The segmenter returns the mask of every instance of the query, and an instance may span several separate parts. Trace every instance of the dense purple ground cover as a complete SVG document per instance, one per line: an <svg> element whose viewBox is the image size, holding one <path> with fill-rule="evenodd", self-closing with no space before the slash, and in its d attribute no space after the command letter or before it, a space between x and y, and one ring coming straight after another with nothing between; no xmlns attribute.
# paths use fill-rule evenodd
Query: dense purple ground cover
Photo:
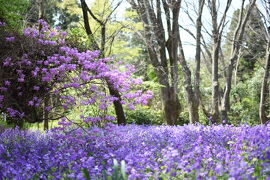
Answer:
<svg viewBox="0 0 270 180"><path fill-rule="evenodd" d="M126 171L130 179L157 179L157 177L181 179L185 177L191 178L212 179L222 178L251 179L258 177L270 177L270 125L253 127L245 126L238 127L226 126L211 126L189 125L176 127L160 126L143 126L131 125L123 127L110 124L102 128L93 128L89 129L87 135L82 129L74 130L68 133L56 131L50 131L45 134L38 132L24 131L8 129L0 132L0 179L58 179L62 178L83 179L82 169L87 167L92 179L100 179L104 170L108 173L112 172L113 159L121 160L125 160L126 164Z"/></svg>

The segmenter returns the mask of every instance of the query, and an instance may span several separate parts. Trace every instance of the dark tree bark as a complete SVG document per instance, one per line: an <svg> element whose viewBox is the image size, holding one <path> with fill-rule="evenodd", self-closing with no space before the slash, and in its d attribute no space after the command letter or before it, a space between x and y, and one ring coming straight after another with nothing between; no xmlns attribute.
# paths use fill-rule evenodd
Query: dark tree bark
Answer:
<svg viewBox="0 0 270 180"><path fill-rule="evenodd" d="M47 109L46 111L46 107L50 106L49 105L49 103L50 97L48 96L46 96L44 100L44 105L43 112L44 118L43 116L44 120L44 130L48 130L49 128L49 113Z"/></svg>
<svg viewBox="0 0 270 180"><path fill-rule="evenodd" d="M100 50L102 54L103 57L104 55L105 48L106 42L106 24L111 14L109 15L105 21L102 21L97 18L89 8L85 1L86 0L81 0L81 4L83 13L84 23L85 29L87 34L91 39L94 48ZM121 96L119 92L114 88L112 84L111 84L107 81L108 88L111 96L115 97L118 99L113 102L117 120L118 125L124 125L126 124L126 120L125 115L122 104L120 103L121 101ZM90 27L88 13L89 13L94 20L101 25L101 42L99 47L98 43L95 40L92 32ZM118 4L114 10L113 11L120 5Z"/></svg>

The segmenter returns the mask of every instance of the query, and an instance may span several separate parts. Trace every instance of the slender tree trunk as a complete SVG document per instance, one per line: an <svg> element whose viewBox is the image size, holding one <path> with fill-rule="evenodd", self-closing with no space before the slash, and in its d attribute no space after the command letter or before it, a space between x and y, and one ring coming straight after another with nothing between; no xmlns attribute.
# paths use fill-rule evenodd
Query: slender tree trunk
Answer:
<svg viewBox="0 0 270 180"><path fill-rule="evenodd" d="M226 73L227 77L226 78L226 86L224 94L222 101L221 110L221 119L223 123L227 123L228 121L228 112L230 108L230 95L231 89L232 75L233 69L232 65L229 65L228 68L228 72Z"/></svg>
<svg viewBox="0 0 270 180"><path fill-rule="evenodd" d="M171 31L173 32L177 32L179 35L178 40L176 39L173 40L172 43L175 43L175 41L178 41L179 52L180 56L179 59L181 66L182 70L184 73L184 85L187 96L189 115L189 119L190 123L200 122L199 121L199 109L198 111L199 106L200 90L199 91L200 81L200 67L201 39L201 18L202 12L204 5L204 0L199 0L199 10L197 19L196 24L197 29L196 36L196 67L194 85L194 90L191 78L191 72L187 64L184 53L182 45L181 37L180 36L178 28L177 31ZM180 6L181 2L179 0L178 5L179 6L174 6L173 13L174 11L177 18L173 18L173 24L177 25L177 27L179 26L178 21ZM170 13L165 13L167 16L167 19L169 19L168 14Z"/></svg>
<svg viewBox="0 0 270 180"><path fill-rule="evenodd" d="M220 43L220 34L217 21L217 17L216 0L211 0L211 6L212 26L212 36L213 40L212 59L212 113L212 118L215 123L219 122L219 106L220 102L219 95L219 89L218 70L219 59Z"/></svg>
<svg viewBox="0 0 270 180"><path fill-rule="evenodd" d="M268 84L269 79L270 63L270 39L268 39L267 52L266 59L265 70L262 82L260 98L259 114L260 120L262 124L265 124L268 120L266 113L266 108L267 110L266 103L267 96L269 93L269 82Z"/></svg>
<svg viewBox="0 0 270 180"><path fill-rule="evenodd" d="M84 25L85 31L88 36L93 47L93 49L98 50L99 48L97 41L96 43L94 36L93 38L93 34L92 31L90 27L88 13L87 9L87 5L84 0L81 0L82 9L83 15Z"/></svg>
<svg viewBox="0 0 270 180"><path fill-rule="evenodd" d="M195 54L196 65L194 81L194 90L191 78L191 72L189 68L185 59L184 51L183 50L182 43L180 35L179 36L179 44L180 62L182 69L184 73L184 85L187 96L188 104L189 115L189 119L190 123L200 122L199 121L199 114L200 94L200 88L199 90L200 84L200 74L201 54L201 26L202 28L201 18L204 5L204 0L199 0L199 9L198 16L196 22L196 56Z"/></svg>
<svg viewBox="0 0 270 180"><path fill-rule="evenodd" d="M182 47L182 43L180 37L179 38L179 47L181 56L180 58L180 62L182 69L182 70L184 73L184 85L187 96L188 105L189 115L189 119L190 123L194 123L199 121L198 106L195 105L195 94L193 90L192 82L191 77L191 72L186 62L183 49Z"/></svg>
<svg viewBox="0 0 270 180"><path fill-rule="evenodd" d="M237 83L237 79L238 75L236 74L238 74L238 70L240 61L240 56L242 55L238 56L236 64L235 71L234 84L236 87ZM241 53L240 52L240 54L241 54Z"/></svg>
<svg viewBox="0 0 270 180"><path fill-rule="evenodd" d="M214 122L218 123L220 121L219 112L219 106L220 102L219 93L219 88L218 73L218 69L219 51L219 47L217 40L214 40L215 45L213 48L212 66L212 117L214 121Z"/></svg>
<svg viewBox="0 0 270 180"><path fill-rule="evenodd" d="M44 106L43 110L44 116L44 130L48 130L49 128L49 111L45 109L49 106L49 102L50 98L49 96L46 96L44 100Z"/></svg>
<svg viewBox="0 0 270 180"><path fill-rule="evenodd" d="M194 114L194 122L199 122L199 114L200 96L201 96L200 89L200 78L201 60L201 44L202 32L201 34L202 26L202 21L201 19L204 6L205 0L199 0L199 7L198 16L196 22L196 52L195 57L196 65L195 69L194 88L194 106L192 114Z"/></svg>
<svg viewBox="0 0 270 180"><path fill-rule="evenodd" d="M220 101L219 80L218 68L219 64L219 56L222 54L220 53L221 47L221 41L224 28L226 24L226 21L227 13L232 2L232 0L227 0L226 3L225 9L223 13L221 18L218 18L217 0L208 0L208 4L211 12L212 24L212 38L213 42L212 49L212 113L211 111L212 121L215 123L219 123L221 118L220 117ZM218 19L220 19L219 21L218 23Z"/></svg>

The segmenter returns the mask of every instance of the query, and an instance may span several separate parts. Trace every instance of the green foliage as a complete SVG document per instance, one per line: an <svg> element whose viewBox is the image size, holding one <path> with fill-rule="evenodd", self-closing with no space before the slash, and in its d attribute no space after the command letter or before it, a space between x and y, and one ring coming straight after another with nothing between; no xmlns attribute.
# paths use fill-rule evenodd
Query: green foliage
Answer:
<svg viewBox="0 0 270 180"><path fill-rule="evenodd" d="M154 67L150 64L147 66L146 74L146 78L152 82L158 82L157 75L156 75Z"/></svg>
<svg viewBox="0 0 270 180"><path fill-rule="evenodd" d="M231 123L236 125L240 124L247 123L251 125L259 124L259 113L260 91L261 81L263 74L263 68L259 68L255 73L254 72L255 76L248 80L244 82L239 82L234 86L232 88L231 110L230 116L231 122Z"/></svg>
<svg viewBox="0 0 270 180"><path fill-rule="evenodd" d="M88 37L83 28L82 28L76 27L78 28L72 28L67 32L69 33L67 39L67 43L73 47L75 47L81 51L92 50L97 50L92 47L93 44L92 41L94 37Z"/></svg>
<svg viewBox="0 0 270 180"><path fill-rule="evenodd" d="M11 0L13 1L5 0L0 0L0 21L5 22L10 26L17 29L20 29L22 26L24 16L23 16L27 11L27 9L29 5L29 0Z"/></svg>
<svg viewBox="0 0 270 180"><path fill-rule="evenodd" d="M176 125L182 125L190 123L189 122L189 114L188 110L184 110L184 111L180 113L177 123L179 123Z"/></svg>
<svg viewBox="0 0 270 180"><path fill-rule="evenodd" d="M210 125L210 121L206 115L205 115L201 109L199 111L199 123L203 125Z"/></svg>
<svg viewBox="0 0 270 180"><path fill-rule="evenodd" d="M90 175L87 169L85 168L84 167L83 172L84 176L86 180L91 180Z"/></svg>
<svg viewBox="0 0 270 180"><path fill-rule="evenodd" d="M132 111L126 111L127 123L131 124L134 123L140 125L160 125L164 123L162 116L162 114L160 111L156 111L149 108L141 107L137 107L136 110Z"/></svg>
<svg viewBox="0 0 270 180"><path fill-rule="evenodd" d="M114 164L113 168L113 172L111 176L105 179L110 180L127 180L127 175L125 171L126 167L124 166L126 166L125 161L122 160L121 163L120 167L117 161L117 160L114 159L113 162Z"/></svg>
<svg viewBox="0 0 270 180"><path fill-rule="evenodd" d="M56 12L58 16L58 21L55 23L63 29L67 29L72 27L75 28L78 26L78 22L80 21L81 10L78 6L78 1L74 0L73 0L64 1L66 0L58 2L54 4L56 11Z"/></svg>

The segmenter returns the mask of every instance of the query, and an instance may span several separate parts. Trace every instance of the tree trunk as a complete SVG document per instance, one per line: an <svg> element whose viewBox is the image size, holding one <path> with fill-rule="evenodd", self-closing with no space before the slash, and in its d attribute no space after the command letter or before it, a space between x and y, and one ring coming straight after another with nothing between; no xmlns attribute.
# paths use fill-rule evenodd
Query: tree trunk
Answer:
<svg viewBox="0 0 270 180"><path fill-rule="evenodd" d="M162 106L163 114L164 114L164 118L168 125L175 125L178 123L177 122L181 108L178 96L178 93L176 89L172 86L170 86L169 79L169 75L166 73L161 69L155 69L158 79L159 82L162 86L160 90Z"/></svg>
<svg viewBox="0 0 270 180"><path fill-rule="evenodd" d="M228 68L228 70L226 74L227 75L226 80L226 86L222 101L221 108L221 119L223 123L227 123L228 121L228 112L230 108L230 95L231 89L232 75L233 69L232 65L229 65Z"/></svg>
<svg viewBox="0 0 270 180"><path fill-rule="evenodd" d="M46 108L49 104L49 97L46 96L44 99L43 115L44 123L44 130L48 130L49 128L49 122L48 124L49 118L49 113L46 109ZM44 21L45 17L45 0L39 0L39 19L43 19ZM39 23L39 30L40 32L42 28L42 24L40 23Z"/></svg>
<svg viewBox="0 0 270 180"><path fill-rule="evenodd" d="M260 120L262 124L265 124L268 120L266 113L266 108L267 110L266 103L267 95L269 94L268 83L269 79L270 63L270 39L268 39L267 52L266 59L265 70L262 82L260 98L259 114Z"/></svg>
<svg viewBox="0 0 270 180"><path fill-rule="evenodd" d="M179 48L179 53L178 58L181 65L181 68L184 74L184 85L187 96L189 115L189 119L190 123L194 123L199 121L199 117L198 110L200 102L200 75L201 53L201 40L202 36L201 31L202 26L201 19L203 9L205 0L199 0L199 6L197 15L196 26L196 37L192 32L185 28L180 25L180 27L188 32L196 41L196 57L195 55L196 63L196 68L194 78L194 85L192 82L191 73L190 69L186 61L182 45L181 37L179 33L179 23L178 23L181 1L174 1L173 8L168 5L165 0L163 0L163 5L166 17L167 23L167 30L169 33L169 38L167 42L167 49L169 53L170 60L174 59L175 55L171 52L178 53L176 48ZM171 19L170 12L171 8L173 13L172 12L173 17ZM171 24L173 25L171 29ZM170 63L172 68L172 63ZM171 74L173 71L171 69ZM195 86L193 90L193 85ZM172 24L171 22L172 19ZM179 42L177 43L174 42Z"/></svg>
<svg viewBox="0 0 270 180"><path fill-rule="evenodd" d="M201 41L202 35L201 31L202 27L202 23L201 19L203 11L205 0L199 0L199 7L198 16L196 22L196 50L195 57L196 65L195 69L194 88L194 106L192 111L191 114L194 114L194 122L199 122L199 114L200 96L201 96L200 89L200 78L201 60Z"/></svg>
<svg viewBox="0 0 270 180"><path fill-rule="evenodd" d="M190 123L194 123L199 121L198 108L198 106L196 106L195 94L193 90L191 78L191 72L187 64L185 59L183 50L182 45L182 43L180 37L179 38L179 47L181 56L180 58L180 62L182 69L182 70L184 73L184 85L187 96L188 105L189 115L189 119Z"/></svg>
<svg viewBox="0 0 270 180"><path fill-rule="evenodd" d="M220 42L220 38L221 38L219 30L219 25L217 22L217 17L216 0L212 0L210 8L211 8L212 26L212 36L213 40L212 59L212 113L212 118L214 122L215 123L219 122L219 106L220 102L219 95L219 90L218 71L219 58Z"/></svg>
<svg viewBox="0 0 270 180"><path fill-rule="evenodd" d="M212 118L214 122L214 123L218 123L220 121L219 110L220 99L219 96L219 88L218 73L218 69L219 49L218 44L220 44L216 41L214 41L215 45L213 49L212 66Z"/></svg>
<svg viewBox="0 0 270 180"><path fill-rule="evenodd" d="M114 89L110 86L108 86L109 88L110 95L111 95L118 98L118 100L116 100L113 102L115 111L117 118L117 124L120 125L126 125L126 120L122 104L120 103L121 101L121 97L118 91Z"/></svg>
<svg viewBox="0 0 270 180"><path fill-rule="evenodd" d="M170 88L166 87L163 88L162 86L161 92L163 107L164 114L165 120L166 121L168 125L176 125L180 110L180 105L177 92L176 93L173 87Z"/></svg>
<svg viewBox="0 0 270 180"><path fill-rule="evenodd" d="M49 112L50 111L46 110L46 107L50 106L49 105L49 103L50 97L48 96L46 96L44 100L44 106L43 110L44 116L44 130L48 130L49 128Z"/></svg>

